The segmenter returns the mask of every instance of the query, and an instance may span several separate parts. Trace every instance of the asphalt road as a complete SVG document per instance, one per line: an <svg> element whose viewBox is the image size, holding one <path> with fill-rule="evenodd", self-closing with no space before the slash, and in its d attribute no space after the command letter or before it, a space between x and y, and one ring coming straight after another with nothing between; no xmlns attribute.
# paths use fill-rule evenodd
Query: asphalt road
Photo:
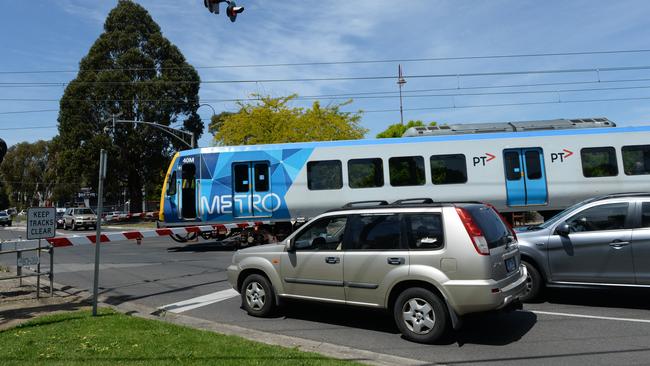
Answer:
<svg viewBox="0 0 650 366"><path fill-rule="evenodd" d="M264 319L249 317L240 307L240 298L234 297L224 271L231 260L232 249L220 244L203 243L180 245L166 238L147 239L140 245L129 242L102 245L100 291L114 304L133 302L157 308L163 307L195 317L274 333L299 337L425 361L436 364L487 365L521 364L532 365L601 365L648 365L650 357L650 290L561 290L549 291L546 302L526 305L522 311L473 315L464 319L464 326L440 345L422 345L403 340L389 315L380 311L296 302L288 303L275 318ZM83 289L92 289L94 246L80 246L55 249L55 282ZM0 239L9 234L5 228L0 228ZM2 262L11 263L12 258L0 258ZM11 234L17 235L15 228Z"/></svg>

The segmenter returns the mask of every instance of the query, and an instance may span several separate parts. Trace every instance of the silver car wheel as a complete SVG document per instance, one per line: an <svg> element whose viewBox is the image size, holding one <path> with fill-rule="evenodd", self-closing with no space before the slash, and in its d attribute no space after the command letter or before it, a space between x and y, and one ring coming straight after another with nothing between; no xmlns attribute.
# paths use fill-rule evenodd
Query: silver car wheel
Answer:
<svg viewBox="0 0 650 366"><path fill-rule="evenodd" d="M414 333L421 335L429 333L434 327L436 319L432 306L425 300L420 298L413 298L406 302L405 302L402 308L403 320L407 328Z"/></svg>
<svg viewBox="0 0 650 366"><path fill-rule="evenodd" d="M265 302L265 297L266 293L260 283L256 282L252 282L248 284L248 285L245 291L246 295L246 300L249 307L255 310L260 310L264 306Z"/></svg>
<svg viewBox="0 0 650 366"><path fill-rule="evenodd" d="M526 284L525 288L523 292L524 295L529 293L532 291L533 287L533 279L530 273L530 271L527 272L526 280Z"/></svg>

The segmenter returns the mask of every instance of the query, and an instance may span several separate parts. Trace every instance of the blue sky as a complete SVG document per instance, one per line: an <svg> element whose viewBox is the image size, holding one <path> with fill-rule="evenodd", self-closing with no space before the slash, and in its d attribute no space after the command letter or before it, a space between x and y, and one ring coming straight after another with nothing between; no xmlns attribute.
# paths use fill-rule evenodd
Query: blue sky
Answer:
<svg viewBox="0 0 650 366"><path fill-rule="evenodd" d="M140 0L169 40L177 45L192 65L201 66L427 58L466 56L617 50L650 49L650 1L493 0L487 1L451 0L414 0L406 2L376 0L286 1L240 0L246 9L233 24L222 13L218 16L209 13L201 0ZM415 75L483 73L487 72L640 66L650 66L649 52L603 55L414 62L402 63L407 82L404 88L405 120L417 119L447 123L506 121L605 116L621 125L635 125L650 121L650 100L561 103L471 108L460 107L493 104L513 104L581 100L650 97L650 70L578 73L434 78L408 78ZM2 74L6 71L74 70L103 29L103 20L117 1L62 0L34 1L0 0L2 8L0 15L0 82L66 82L75 77L75 73ZM203 84L199 95L203 100L247 98L252 92L278 96L290 94L311 95L397 91L395 79L380 80L229 84ZM199 69L202 80L265 79L396 75L398 62L386 63L309 66ZM13 114L7 112L58 109L58 101L0 101L0 136L11 145L18 142L52 138L56 133L57 111ZM9 87L0 84L0 99L59 99L65 87ZM364 113L362 123L371 138L392 123L399 122L399 111ZM398 110L399 100L394 94L387 98L368 99L358 98L346 110ZM585 81L591 83L512 88L470 89L476 87ZM544 93L442 96L438 94L496 93L505 91L548 91ZM217 112L237 110L234 102L210 102ZM213 111L203 106L198 112L207 121ZM206 131L199 145L211 146L211 136ZM2 130L2 128L42 126L23 130ZM645 81L611 82L611 80L649 79ZM423 90L458 88L458 90L416 92ZM574 91L588 88L611 88L597 91ZM310 104L305 101L296 101L297 106ZM336 101L323 99L324 104Z"/></svg>

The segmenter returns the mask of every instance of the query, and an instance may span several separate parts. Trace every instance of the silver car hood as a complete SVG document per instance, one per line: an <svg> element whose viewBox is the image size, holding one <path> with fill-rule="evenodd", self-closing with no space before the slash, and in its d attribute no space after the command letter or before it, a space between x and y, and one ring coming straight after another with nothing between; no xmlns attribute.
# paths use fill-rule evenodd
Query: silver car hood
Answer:
<svg viewBox="0 0 650 366"><path fill-rule="evenodd" d="M267 253L282 253L285 249L285 243L273 243L271 244L266 244L247 248L238 250L238 253L248 255L246 254Z"/></svg>

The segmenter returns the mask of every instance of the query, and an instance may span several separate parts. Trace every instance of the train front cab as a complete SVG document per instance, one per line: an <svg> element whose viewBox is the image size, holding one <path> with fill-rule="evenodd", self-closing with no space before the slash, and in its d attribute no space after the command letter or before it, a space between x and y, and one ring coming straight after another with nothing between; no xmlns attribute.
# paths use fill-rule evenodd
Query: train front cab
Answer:
<svg viewBox="0 0 650 366"><path fill-rule="evenodd" d="M179 154L176 154L172 160L165 179L161 200L161 208L160 221L167 223L189 221L197 221L198 217L198 193L200 181L200 169L197 169L196 161L200 162L200 155L190 156L179 158Z"/></svg>

